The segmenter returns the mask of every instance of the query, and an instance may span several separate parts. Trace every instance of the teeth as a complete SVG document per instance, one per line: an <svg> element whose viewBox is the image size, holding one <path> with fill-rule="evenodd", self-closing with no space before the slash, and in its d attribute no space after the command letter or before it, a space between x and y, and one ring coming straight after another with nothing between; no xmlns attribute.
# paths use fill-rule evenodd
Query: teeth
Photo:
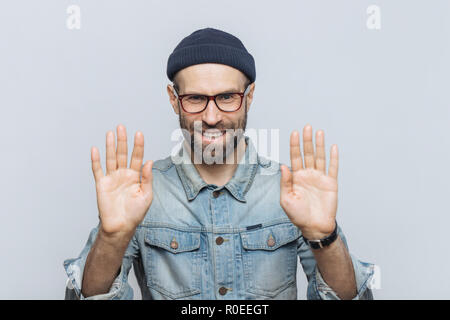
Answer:
<svg viewBox="0 0 450 320"><path fill-rule="evenodd" d="M215 131L213 132L209 132L205 131L204 133L203 131L203 136L210 138L216 138L222 136L223 133L219 131L220 132Z"/></svg>

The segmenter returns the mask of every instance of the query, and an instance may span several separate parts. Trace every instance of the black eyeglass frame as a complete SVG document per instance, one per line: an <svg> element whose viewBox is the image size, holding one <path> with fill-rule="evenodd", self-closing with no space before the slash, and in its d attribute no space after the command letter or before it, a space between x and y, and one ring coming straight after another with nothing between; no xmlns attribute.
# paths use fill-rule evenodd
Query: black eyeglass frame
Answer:
<svg viewBox="0 0 450 320"><path fill-rule="evenodd" d="M221 93L216 95L208 96L210 95L198 94L189 94L179 95L176 88L174 86L175 92L175 96L177 97L184 112L191 114L197 114L202 112L206 109L208 105L210 100L213 100L216 106L220 111L228 113L236 112L241 108L243 100L243 97L248 93L251 82L246 88L243 93L239 92L233 92ZM220 108L217 103L216 100L217 96L223 95L226 94L238 94L241 98L241 100L239 106L236 110L231 111L227 111ZM191 95L202 96L207 98L206 104L205 104L204 108L200 111L194 112L190 112L186 110L183 106L182 100L185 96L189 96Z"/></svg>

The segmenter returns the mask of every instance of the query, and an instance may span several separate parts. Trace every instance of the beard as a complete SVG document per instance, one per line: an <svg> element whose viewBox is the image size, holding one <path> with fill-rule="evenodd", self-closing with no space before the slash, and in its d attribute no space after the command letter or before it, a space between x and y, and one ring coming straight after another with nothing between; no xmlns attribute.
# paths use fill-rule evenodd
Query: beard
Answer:
<svg viewBox="0 0 450 320"><path fill-rule="evenodd" d="M237 147L240 141L244 137L247 121L247 101L245 101L245 111L243 116L236 121L227 123L221 122L214 126L210 126L202 121L196 121L189 123L184 115L179 111L179 123L185 139L190 147L190 151L194 156L194 163L218 164L229 163L230 159L229 156L233 154ZM203 144L202 137L202 130L207 130L209 129L214 129L226 132L225 133L220 141L207 144Z"/></svg>

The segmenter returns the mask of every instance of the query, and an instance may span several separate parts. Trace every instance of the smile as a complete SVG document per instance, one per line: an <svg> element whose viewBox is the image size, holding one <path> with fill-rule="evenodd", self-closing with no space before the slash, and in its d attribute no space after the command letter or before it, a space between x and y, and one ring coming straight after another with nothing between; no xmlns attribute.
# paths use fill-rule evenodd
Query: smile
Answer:
<svg viewBox="0 0 450 320"><path fill-rule="evenodd" d="M211 142L216 140L219 139L224 136L226 132L225 131L215 130L207 130L202 132L202 140L206 142Z"/></svg>
<svg viewBox="0 0 450 320"><path fill-rule="evenodd" d="M203 132L203 136L209 138L213 138L211 139L217 138L221 136L226 132L222 131L219 131L216 130L212 131L205 131Z"/></svg>

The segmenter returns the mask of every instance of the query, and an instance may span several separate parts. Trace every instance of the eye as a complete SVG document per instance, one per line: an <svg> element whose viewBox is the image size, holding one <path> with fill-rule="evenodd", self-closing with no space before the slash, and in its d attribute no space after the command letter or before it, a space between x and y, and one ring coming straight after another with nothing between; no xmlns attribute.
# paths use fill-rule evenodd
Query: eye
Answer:
<svg viewBox="0 0 450 320"><path fill-rule="evenodd" d="M228 94L227 93L219 95L219 99L223 100L227 100L232 99L232 94Z"/></svg>
<svg viewBox="0 0 450 320"><path fill-rule="evenodd" d="M186 97L186 99L187 101L195 103L196 102L201 102L205 100L205 96L201 95L190 95Z"/></svg>
<svg viewBox="0 0 450 320"><path fill-rule="evenodd" d="M221 94L217 97L217 101L223 104L231 104L238 103L240 97L238 94L230 93L223 93L225 94Z"/></svg>
<svg viewBox="0 0 450 320"><path fill-rule="evenodd" d="M217 98L219 101L223 101L225 102L230 101L234 99L234 94L230 93L223 93L219 95L218 94Z"/></svg>

